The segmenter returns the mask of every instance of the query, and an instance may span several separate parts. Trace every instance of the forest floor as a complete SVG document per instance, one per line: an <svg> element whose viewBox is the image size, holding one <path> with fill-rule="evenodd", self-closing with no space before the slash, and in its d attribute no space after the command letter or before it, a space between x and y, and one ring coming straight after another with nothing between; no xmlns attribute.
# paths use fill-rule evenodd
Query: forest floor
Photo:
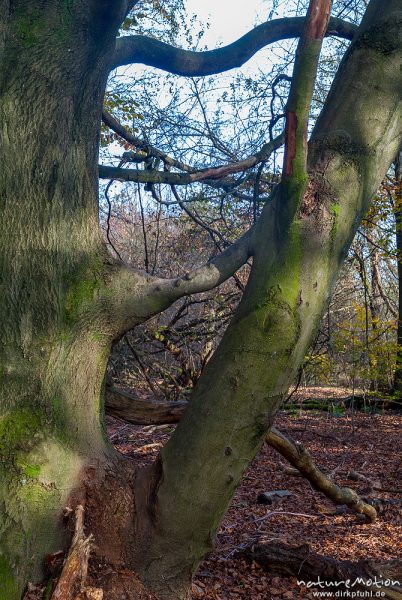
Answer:
<svg viewBox="0 0 402 600"><path fill-rule="evenodd" d="M388 560L402 557L402 450L401 437L402 414L395 411L379 411L372 414L335 408L333 412L305 410L301 408L290 412L280 412L274 425L286 435L302 443L309 450L317 464L339 484L354 488L362 497L401 500L390 505L384 504L375 523L368 523L360 516L350 512L339 515L323 514L334 508L332 503L313 489L305 479L284 473L284 459L266 444L247 470L219 530L214 550L201 565L193 583L191 598L209 600L306 600L318 597L313 590L298 584L296 577L283 577L268 573L256 563L251 563L241 557L241 550L258 540L276 540L294 545L307 543L314 552L337 559L357 560L361 558ZM141 466L152 461L173 430L173 426L157 426L139 427L108 417L109 436L117 449ZM298 403L310 398L337 399L350 395L348 390L329 388L312 388L300 390L291 401ZM292 494L268 506L257 502L258 494L274 490L287 490ZM346 476L352 470L372 481L350 481Z"/></svg>

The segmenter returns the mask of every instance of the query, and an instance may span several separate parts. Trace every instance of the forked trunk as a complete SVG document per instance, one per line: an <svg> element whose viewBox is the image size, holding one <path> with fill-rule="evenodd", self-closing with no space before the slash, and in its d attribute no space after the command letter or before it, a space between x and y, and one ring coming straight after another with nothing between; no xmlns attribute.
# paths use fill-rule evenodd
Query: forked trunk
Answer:
<svg viewBox="0 0 402 600"><path fill-rule="evenodd" d="M187 599L188 581L202 558L211 549L218 525L226 510L245 468L256 454L319 325L334 281L361 219L396 152L401 138L401 70L402 47L399 30L402 23L400 0L384 3L374 0L370 4L358 35L347 52L311 139L309 153L309 181L301 202L297 202L298 186L281 186L263 211L254 239L254 256L250 279L238 309L219 346L198 382L186 413L155 464L137 478L137 526L142 543L137 546L137 567L143 579L164 599Z"/></svg>
<svg viewBox="0 0 402 600"><path fill-rule="evenodd" d="M181 281L174 287L120 267L106 254L99 235L97 205L97 140L109 54L126 7L124 0L45 0L39 5L27 0L0 0L0 412L0 600L18 600L26 582L40 579L43 557L63 545L61 519L64 506L87 500L88 530L93 530L101 552L138 570L144 581L164 600L187 599L190 577L211 545L217 528L245 468L257 452L323 313L331 286L367 203L396 153L401 134L401 0L372 0L359 36L346 57L312 139L309 163L310 175L306 193L294 203L299 187L281 186L265 209L254 239L254 261L250 281L239 308L219 348L197 384L187 413L153 467L139 473L134 482L129 468L114 454L103 435L102 384L111 341L137 322L162 309L179 296Z"/></svg>

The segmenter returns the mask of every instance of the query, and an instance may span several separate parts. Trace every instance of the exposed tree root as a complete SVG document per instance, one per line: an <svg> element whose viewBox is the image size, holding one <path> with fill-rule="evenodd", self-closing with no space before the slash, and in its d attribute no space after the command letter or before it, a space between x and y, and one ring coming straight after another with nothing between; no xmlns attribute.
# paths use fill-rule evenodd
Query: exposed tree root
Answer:
<svg viewBox="0 0 402 600"><path fill-rule="evenodd" d="M296 577L306 585L310 582L316 582L316 587L334 592L339 589L362 590L371 590L374 594L379 591L383 593L382 597L394 600L402 600L402 560L396 560L380 563L368 560L350 561L341 561L317 554L311 551L308 544L294 546L279 542L266 542L262 541L243 550L241 554L265 567L268 571L282 575Z"/></svg>
<svg viewBox="0 0 402 600"><path fill-rule="evenodd" d="M312 485L316 489L321 492L330 499L337 505L344 504L357 513L363 514L371 521L375 521L377 514L375 508L360 498L354 490L346 487L340 487L328 478L315 464L310 454L301 443L295 442L285 436L275 428L272 428L266 437L267 443L280 453L293 467L297 468L300 472Z"/></svg>

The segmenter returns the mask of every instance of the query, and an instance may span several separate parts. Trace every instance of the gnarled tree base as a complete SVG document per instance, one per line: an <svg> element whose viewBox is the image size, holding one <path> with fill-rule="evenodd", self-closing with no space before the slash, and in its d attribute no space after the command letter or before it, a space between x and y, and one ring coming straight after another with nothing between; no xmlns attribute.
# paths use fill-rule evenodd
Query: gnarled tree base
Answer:
<svg viewBox="0 0 402 600"><path fill-rule="evenodd" d="M66 508L63 526L72 541L69 548L60 548L59 552L43 557L46 573L46 577L42 585L30 585L23 600L36 600L49 597L53 600L119 600L123 597L127 600L157 600L156 596L144 586L135 572L135 567L132 563L133 549L135 542L135 507L134 488L135 470L131 463L116 455L114 460L102 465L91 464L81 471L81 486L70 497Z"/></svg>

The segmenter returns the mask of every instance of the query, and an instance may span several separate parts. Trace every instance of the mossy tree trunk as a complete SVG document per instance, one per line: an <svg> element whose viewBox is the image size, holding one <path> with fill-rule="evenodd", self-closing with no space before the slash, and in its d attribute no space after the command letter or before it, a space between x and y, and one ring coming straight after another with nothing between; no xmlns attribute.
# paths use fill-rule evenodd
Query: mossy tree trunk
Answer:
<svg viewBox="0 0 402 600"><path fill-rule="evenodd" d="M27 582L41 579L40 567L46 553L60 549L60 531L55 526L72 490L79 485L80 471L91 457L101 462L108 453L100 420L102 386L112 333L104 310L94 310L94 299L100 295L105 279L104 252L99 231L97 201L98 178L97 165L99 126L109 58L119 24L124 17L125 2L118 0L112 3L105 0L47 0L41 3L19 0L0 3L0 317L0 599L5 600L20 598L22 588Z"/></svg>
<svg viewBox="0 0 402 600"><path fill-rule="evenodd" d="M124 268L107 255L99 233L97 205L97 148L103 96L116 33L129 4L124 0L45 0L41 4L23 0L0 0L0 453L0 600L18 600L27 581L40 579L43 557L63 545L60 517L64 507L85 500L84 482L93 490L86 498L89 513L97 498L115 519L108 535L105 524L89 520L88 526L94 528L100 550L127 561L163 599L187 598L190 576L211 546L217 528L243 472L260 447L276 411L318 325L336 274L369 200L396 153L401 134L401 0L372 0L358 37L347 54L311 141L307 176L299 164L266 206L256 230L206 267L177 280L162 280ZM198 382L188 412L154 466L139 473L133 487L124 475L126 467L104 439L102 393L104 374L112 340L183 295L212 287L227 277L253 253L253 269L244 297L221 345ZM122 487L121 494L110 484L96 487L96 480L110 481L113 477Z"/></svg>

